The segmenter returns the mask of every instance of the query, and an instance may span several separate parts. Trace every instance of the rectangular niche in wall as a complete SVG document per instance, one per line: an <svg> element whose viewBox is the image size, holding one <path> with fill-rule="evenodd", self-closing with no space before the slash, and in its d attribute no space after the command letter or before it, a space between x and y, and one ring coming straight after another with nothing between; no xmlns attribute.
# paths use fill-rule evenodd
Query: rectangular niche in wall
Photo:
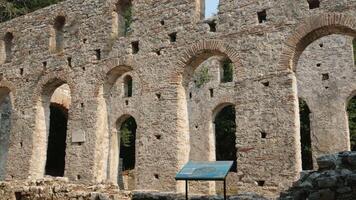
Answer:
<svg viewBox="0 0 356 200"><path fill-rule="evenodd" d="M64 28L66 20L67 19L63 16L57 16L54 21L53 27L51 29L51 33L49 45L49 48L52 53L58 53L63 51L64 47Z"/></svg>
<svg viewBox="0 0 356 200"><path fill-rule="evenodd" d="M4 37L2 41L1 40L0 49L0 64L6 63L7 62L11 62L12 58L12 54L13 42L14 37L12 33L8 32L7 32Z"/></svg>

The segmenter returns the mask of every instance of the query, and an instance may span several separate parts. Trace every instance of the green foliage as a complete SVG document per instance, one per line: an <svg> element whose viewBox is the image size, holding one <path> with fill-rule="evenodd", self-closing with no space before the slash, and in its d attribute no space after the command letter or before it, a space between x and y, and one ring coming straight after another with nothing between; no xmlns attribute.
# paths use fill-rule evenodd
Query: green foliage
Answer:
<svg viewBox="0 0 356 200"><path fill-rule="evenodd" d="M41 8L63 1L64 0L0 0L0 22L3 22L14 18L34 11Z"/></svg>
<svg viewBox="0 0 356 200"><path fill-rule="evenodd" d="M310 119L310 111L306 103L306 102L301 99L299 99L300 124L301 144L302 164L302 169L305 170L309 170L313 169L312 150L311 144Z"/></svg>
<svg viewBox="0 0 356 200"><path fill-rule="evenodd" d="M223 71L222 82L224 83L228 82L232 82L233 80L233 65L231 61L232 60L226 59L224 61L223 59L222 65Z"/></svg>
<svg viewBox="0 0 356 200"><path fill-rule="evenodd" d="M350 101L348 105L347 110L349 118L349 125L351 144L351 150L356 151L356 96L350 100Z"/></svg>
<svg viewBox="0 0 356 200"><path fill-rule="evenodd" d="M125 147L129 147L133 145L134 143L135 138L134 134L136 133L132 132L136 129L136 124L133 118L129 118L129 119L125 121L122 125L120 130L121 138L121 144Z"/></svg>
<svg viewBox="0 0 356 200"><path fill-rule="evenodd" d="M124 11L123 16L125 25L124 29L125 28L124 32L125 36L129 34L131 30L131 25L133 20L132 19L132 6L130 6L132 5L128 6L126 10Z"/></svg>
<svg viewBox="0 0 356 200"><path fill-rule="evenodd" d="M209 73L209 69L205 67L203 68L199 71L195 73L194 81L197 88L199 88L203 86L204 84L208 83L211 79L211 77Z"/></svg>
<svg viewBox="0 0 356 200"><path fill-rule="evenodd" d="M122 168L123 171L135 169L135 149L136 131L137 125L134 118L132 117L131 117L126 120L125 120L121 126L120 131L121 135L120 140L120 157L123 161Z"/></svg>

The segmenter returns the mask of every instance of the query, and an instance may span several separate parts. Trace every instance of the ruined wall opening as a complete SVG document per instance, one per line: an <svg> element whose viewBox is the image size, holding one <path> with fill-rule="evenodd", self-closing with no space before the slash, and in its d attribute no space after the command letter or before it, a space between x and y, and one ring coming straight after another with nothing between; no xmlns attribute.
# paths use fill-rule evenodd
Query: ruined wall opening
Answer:
<svg viewBox="0 0 356 200"><path fill-rule="evenodd" d="M32 157L30 163L30 172L32 177L37 178L41 178L45 175L56 176L65 176L65 157L67 130L68 115L69 113L71 101L71 94L69 86L64 81L57 79L55 79L42 86L42 90L41 97L38 99L36 111L36 125L33 136L34 147L32 151Z"/></svg>
<svg viewBox="0 0 356 200"><path fill-rule="evenodd" d="M50 51L54 53L58 53L63 51L64 47L64 27L66 22L66 18L63 16L57 16L54 21L54 23L51 31L50 44L49 42Z"/></svg>
<svg viewBox="0 0 356 200"><path fill-rule="evenodd" d="M217 161L233 161L234 163L231 169L232 172L237 172L237 164L236 133L236 126L235 117L236 119L235 109L234 105L227 105L220 110L216 115L214 120L215 130L215 152Z"/></svg>
<svg viewBox="0 0 356 200"><path fill-rule="evenodd" d="M299 99L299 108L300 124L301 148L302 166L302 170L312 170L313 168L313 160L312 153L311 138L310 117L311 112L307 104L303 99Z"/></svg>
<svg viewBox="0 0 356 200"><path fill-rule="evenodd" d="M0 87L0 181L5 179L6 171L6 165L9 146L9 142L11 127L11 123L12 105L10 97L10 92L11 91L6 88Z"/></svg>
<svg viewBox="0 0 356 200"><path fill-rule="evenodd" d="M112 21L113 19L112 26L112 33L113 37L119 37L126 36L130 33L131 29L132 19L132 1L130 0L119 0L115 5L114 11L112 13Z"/></svg>
<svg viewBox="0 0 356 200"><path fill-rule="evenodd" d="M60 176L58 177L64 176L65 158L66 140L67 132L68 110L63 106L56 103L50 103L50 119L49 132L48 141L47 156L45 170L45 175L56 176Z"/></svg>
<svg viewBox="0 0 356 200"><path fill-rule="evenodd" d="M136 131L137 127L136 120L131 116L126 116L127 118L122 123L118 122L117 126L118 132L119 155L118 179L118 183L121 188L127 190L135 190L135 174L136 152Z"/></svg>
<svg viewBox="0 0 356 200"><path fill-rule="evenodd" d="M313 164L315 166L316 159L322 155L350 150L350 137L348 131L345 103L345 96L348 96L353 82L354 60L353 61L352 40L356 32L345 25L328 25L330 24L316 28L309 27L301 32L293 34L295 41L291 46L293 46L293 55L287 55L285 65L290 67L295 73L297 81L295 86L298 97L307 101L309 107L312 111L310 118L311 123L310 127ZM324 16L326 17L308 18L307 24L322 24L332 16ZM301 152L299 141L300 132L298 123L295 130L297 135L295 142L295 146L296 152ZM296 155L296 162L300 162L300 153ZM297 117L294 121L300 121ZM289 37L288 41L291 41ZM303 166L298 164L297 166Z"/></svg>
<svg viewBox="0 0 356 200"><path fill-rule="evenodd" d="M127 97L132 97L133 91L133 80L131 76L130 75L126 75L128 76L125 76L123 84L124 84L124 96Z"/></svg>
<svg viewBox="0 0 356 200"><path fill-rule="evenodd" d="M349 148L353 151L356 151L356 96L354 96L348 103L347 109L348 117L349 123L348 121L349 126L350 142L351 147Z"/></svg>

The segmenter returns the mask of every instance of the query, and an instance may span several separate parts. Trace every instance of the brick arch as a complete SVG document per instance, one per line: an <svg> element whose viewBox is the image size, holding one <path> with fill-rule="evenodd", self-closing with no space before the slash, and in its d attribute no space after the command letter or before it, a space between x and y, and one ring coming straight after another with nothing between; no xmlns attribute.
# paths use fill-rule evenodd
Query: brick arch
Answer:
<svg viewBox="0 0 356 200"><path fill-rule="evenodd" d="M179 74L184 77L190 74L192 74L195 69L203 62L207 59L213 56L222 56L231 60L234 66L234 72L238 71L239 74L244 74L241 62L239 58L238 53L235 49L219 40L211 40L207 41L202 41L198 43L192 45L185 50L182 57L179 60L178 66L178 70L180 70Z"/></svg>
<svg viewBox="0 0 356 200"><path fill-rule="evenodd" d="M67 71L61 71L57 72L53 72L46 75L41 78L38 83L35 89L34 88L33 98L32 98L34 103L38 102L38 98L44 97L43 96L43 95L47 96L51 96L51 95L54 91L54 90L63 84L68 84L71 94L75 94L75 84L73 80L70 76Z"/></svg>
<svg viewBox="0 0 356 200"><path fill-rule="evenodd" d="M356 37L356 18L346 15L339 13L325 13L319 15L310 17L304 20L294 31L288 38L284 43L284 48L281 55L280 62L281 69L293 70L294 71L296 70L296 66L300 56L307 46L316 40L322 37L333 34L341 34Z"/></svg>

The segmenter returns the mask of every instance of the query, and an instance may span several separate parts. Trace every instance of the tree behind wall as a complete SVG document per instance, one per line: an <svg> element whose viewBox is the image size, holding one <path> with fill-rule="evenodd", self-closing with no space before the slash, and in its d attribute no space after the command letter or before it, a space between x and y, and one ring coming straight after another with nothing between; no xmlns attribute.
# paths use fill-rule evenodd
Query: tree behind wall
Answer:
<svg viewBox="0 0 356 200"><path fill-rule="evenodd" d="M41 8L63 1L64 0L0 0L0 22L3 22L14 18L34 11Z"/></svg>

